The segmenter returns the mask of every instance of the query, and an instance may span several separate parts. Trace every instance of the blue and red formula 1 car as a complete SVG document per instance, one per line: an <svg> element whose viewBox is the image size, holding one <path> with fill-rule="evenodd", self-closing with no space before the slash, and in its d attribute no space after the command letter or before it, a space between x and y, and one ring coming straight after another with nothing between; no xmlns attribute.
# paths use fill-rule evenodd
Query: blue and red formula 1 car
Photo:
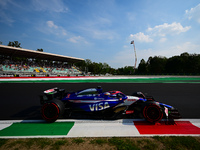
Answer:
<svg viewBox="0 0 200 150"><path fill-rule="evenodd" d="M153 123L158 122L163 118L177 119L181 117L177 109L169 105L164 104L156 101L151 97L147 97L141 92L135 92L132 96L128 96L119 91L113 91L103 92L101 86L96 88L91 88L75 92L65 92L65 89L54 88L44 91L40 98L40 103L43 105L41 110L42 116L47 122L52 122L56 121L59 117L63 116L66 118L70 118L74 114L85 115L91 118L104 119L117 119L126 117L127 118L144 118L148 121Z"/></svg>

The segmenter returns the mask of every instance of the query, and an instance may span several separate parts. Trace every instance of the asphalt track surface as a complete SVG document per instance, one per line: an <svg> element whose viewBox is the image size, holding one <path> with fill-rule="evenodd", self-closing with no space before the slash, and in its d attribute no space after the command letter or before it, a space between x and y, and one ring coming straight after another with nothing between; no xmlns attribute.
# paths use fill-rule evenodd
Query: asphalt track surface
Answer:
<svg viewBox="0 0 200 150"><path fill-rule="evenodd" d="M128 95L131 95L133 92L140 91L144 93L148 93L148 95L152 95L157 101L165 103L173 106L177 108L182 116L182 118L200 118L200 93L199 95L200 84L190 83L0 83L0 103L1 101L0 108L0 120L19 120L42 119L40 113L41 106L39 100L39 95L45 90L55 87L63 88L67 91L75 91L87 88L97 87L102 85L103 91L119 90Z"/></svg>

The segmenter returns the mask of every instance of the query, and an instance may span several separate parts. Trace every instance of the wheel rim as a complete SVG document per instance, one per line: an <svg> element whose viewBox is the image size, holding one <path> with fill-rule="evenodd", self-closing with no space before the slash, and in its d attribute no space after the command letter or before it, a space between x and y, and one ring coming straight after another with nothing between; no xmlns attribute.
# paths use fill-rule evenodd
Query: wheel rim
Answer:
<svg viewBox="0 0 200 150"><path fill-rule="evenodd" d="M57 105L53 103L49 103L51 104L45 104L42 108L42 115L45 120L48 121L56 120L58 118L59 114L59 109Z"/></svg>
<svg viewBox="0 0 200 150"><path fill-rule="evenodd" d="M160 108L156 105L149 105L151 106L146 106L144 110L144 115L147 120L151 122L156 122L161 120L163 115L163 114Z"/></svg>

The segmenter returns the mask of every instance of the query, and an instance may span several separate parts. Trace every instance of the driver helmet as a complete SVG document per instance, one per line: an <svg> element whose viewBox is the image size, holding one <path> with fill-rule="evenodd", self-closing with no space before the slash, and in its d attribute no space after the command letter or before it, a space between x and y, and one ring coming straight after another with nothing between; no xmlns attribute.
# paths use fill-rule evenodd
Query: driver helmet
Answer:
<svg viewBox="0 0 200 150"><path fill-rule="evenodd" d="M105 92L104 95L110 96L110 93L109 92Z"/></svg>

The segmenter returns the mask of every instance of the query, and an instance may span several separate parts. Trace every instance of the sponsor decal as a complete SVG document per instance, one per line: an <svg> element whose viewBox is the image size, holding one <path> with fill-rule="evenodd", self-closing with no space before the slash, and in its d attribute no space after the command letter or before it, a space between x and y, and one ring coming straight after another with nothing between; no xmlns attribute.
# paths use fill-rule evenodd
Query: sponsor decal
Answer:
<svg viewBox="0 0 200 150"><path fill-rule="evenodd" d="M167 107L163 107L165 108L165 113L168 118L168 112L169 114L168 109Z"/></svg>
<svg viewBox="0 0 200 150"><path fill-rule="evenodd" d="M104 100L104 98L99 98L95 97L94 100Z"/></svg>
<svg viewBox="0 0 200 150"><path fill-rule="evenodd" d="M127 101L134 102L138 100L135 99L127 99Z"/></svg>
<svg viewBox="0 0 200 150"><path fill-rule="evenodd" d="M50 93L54 91L54 89L51 89L44 91L44 93Z"/></svg>
<svg viewBox="0 0 200 150"><path fill-rule="evenodd" d="M67 97L65 98L69 98L71 94L67 94Z"/></svg>
<svg viewBox="0 0 200 150"><path fill-rule="evenodd" d="M100 111L106 109L110 107L108 103L109 102L104 102L106 103L100 103L89 105L90 111Z"/></svg>
<svg viewBox="0 0 200 150"><path fill-rule="evenodd" d="M126 114L133 114L134 112L134 110L130 110L126 111Z"/></svg>

